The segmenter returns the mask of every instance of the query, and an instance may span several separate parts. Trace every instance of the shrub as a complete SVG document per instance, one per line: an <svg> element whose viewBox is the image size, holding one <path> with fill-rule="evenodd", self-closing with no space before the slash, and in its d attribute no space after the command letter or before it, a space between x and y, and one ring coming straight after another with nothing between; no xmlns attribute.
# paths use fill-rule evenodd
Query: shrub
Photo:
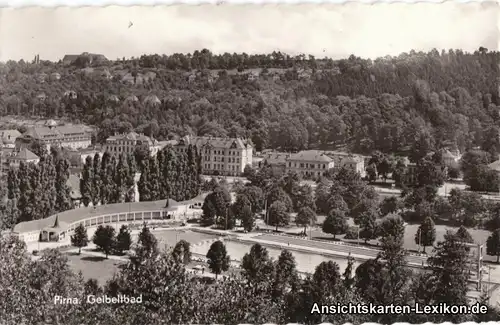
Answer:
<svg viewBox="0 0 500 325"><path fill-rule="evenodd" d="M358 232L357 227L349 227L345 234L344 239L356 240L358 237Z"/></svg>

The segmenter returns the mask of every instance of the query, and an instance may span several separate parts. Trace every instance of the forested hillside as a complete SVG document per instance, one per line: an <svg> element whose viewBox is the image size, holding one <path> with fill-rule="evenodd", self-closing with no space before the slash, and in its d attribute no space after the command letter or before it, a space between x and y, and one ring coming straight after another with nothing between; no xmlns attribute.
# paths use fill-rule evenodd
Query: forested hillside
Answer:
<svg viewBox="0 0 500 325"><path fill-rule="evenodd" d="M0 114L30 117L65 118L94 125L100 129L97 140L101 141L112 133L133 130L152 135L160 140L186 134L251 137L258 149L267 147L285 150L297 150L307 148L331 148L347 144L353 152L368 153L375 149L385 152L401 151L418 141L425 141L432 147L451 142L463 149L479 145L490 151L499 149L497 125L499 120L498 67L499 53L482 48L473 53L465 53L459 50L404 53L398 56L367 60L353 56L343 60L317 59L311 56L290 57L282 53L262 55L232 54L214 55L206 49L192 54L156 55L93 64L83 55L71 65L42 61L38 63L10 62L0 65Z"/></svg>

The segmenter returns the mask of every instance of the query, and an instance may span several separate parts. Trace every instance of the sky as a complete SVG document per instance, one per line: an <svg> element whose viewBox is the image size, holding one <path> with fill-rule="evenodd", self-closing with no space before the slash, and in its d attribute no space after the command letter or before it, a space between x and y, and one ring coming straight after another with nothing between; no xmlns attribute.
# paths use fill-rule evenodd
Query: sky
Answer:
<svg viewBox="0 0 500 325"><path fill-rule="evenodd" d="M32 60L37 53L42 60L59 60L66 54L78 54L84 52L103 54L110 59L156 53L160 54L185 53L206 48L215 53L269 53L276 50L291 54L310 54L320 57L342 58L354 54L361 57L371 58L408 52L412 49L426 51L432 49L460 49L471 52L482 46L492 50L498 49L499 31L498 4L494 2L484 3L468 3L446 2L441 4L425 3L359 4L253 5L187 5L119 7L43 8L37 7L16 9L0 8L0 61L25 59ZM129 28L129 22L134 24Z"/></svg>

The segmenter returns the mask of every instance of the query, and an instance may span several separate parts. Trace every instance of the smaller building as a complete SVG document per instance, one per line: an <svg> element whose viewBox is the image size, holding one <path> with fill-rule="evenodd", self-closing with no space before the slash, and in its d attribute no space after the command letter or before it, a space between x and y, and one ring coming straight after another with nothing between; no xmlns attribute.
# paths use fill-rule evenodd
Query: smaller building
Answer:
<svg viewBox="0 0 500 325"><path fill-rule="evenodd" d="M68 229L68 224L59 221L59 217L56 215L54 224L52 226L43 228L40 232L40 236L39 241L42 242L49 242L47 241L57 242L64 239L66 237Z"/></svg>
<svg viewBox="0 0 500 325"><path fill-rule="evenodd" d="M500 177L500 160L497 160L493 162L488 165L488 167L489 169L495 171Z"/></svg>
<svg viewBox="0 0 500 325"><path fill-rule="evenodd" d="M8 158L9 165L15 168L18 168L21 162L25 163L26 164L32 163L37 164L39 163L40 159L37 155L25 148L15 154L15 155Z"/></svg>
<svg viewBox="0 0 500 325"><path fill-rule="evenodd" d="M442 156L444 164L448 167L457 166L458 163L461 158L461 154L458 150L454 150L444 149L442 152Z"/></svg>
<svg viewBox="0 0 500 325"><path fill-rule="evenodd" d="M328 170L334 168L335 165L333 159L322 152L315 150L306 150L295 154L291 154L286 161L286 172L295 172L300 175L304 177L317 177L324 176Z"/></svg>
<svg viewBox="0 0 500 325"><path fill-rule="evenodd" d="M365 175L365 160L363 156L358 155L350 153L338 151L326 151L325 154L332 158L334 161L336 168L345 167L349 167L359 173L363 178Z"/></svg>
<svg viewBox="0 0 500 325"><path fill-rule="evenodd" d="M277 152L265 152L262 157L262 161L259 166L260 168L264 166L265 165L271 166L271 168L274 172L281 173L285 173L287 168L286 163L287 165L287 160L290 156L291 154L289 153Z"/></svg>
<svg viewBox="0 0 500 325"><path fill-rule="evenodd" d="M14 148L15 146L15 142L17 138L22 136L22 134L17 130L9 129L11 130L0 130L0 143L3 147L10 148Z"/></svg>

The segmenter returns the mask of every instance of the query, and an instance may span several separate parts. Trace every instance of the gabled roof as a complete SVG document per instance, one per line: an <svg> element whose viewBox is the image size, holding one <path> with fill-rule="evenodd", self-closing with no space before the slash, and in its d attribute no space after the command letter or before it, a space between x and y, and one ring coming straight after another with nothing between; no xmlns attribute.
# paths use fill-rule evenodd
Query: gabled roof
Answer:
<svg viewBox="0 0 500 325"><path fill-rule="evenodd" d="M232 138L210 137L202 137L186 136L179 141L179 145L187 145L191 144L199 148L207 147L211 147L217 149L231 149L233 148L238 149L242 149L246 148L253 147L251 141L239 138Z"/></svg>
<svg viewBox="0 0 500 325"><path fill-rule="evenodd" d="M0 130L0 138L4 144L13 144L15 141L15 139L21 136L21 133L17 130Z"/></svg>
<svg viewBox="0 0 500 325"><path fill-rule="evenodd" d="M118 135L111 136L106 140L111 142L121 140L127 140L138 141L147 142L151 145L153 144L153 140L143 134L139 134L135 132L130 132L126 134L116 134Z"/></svg>
<svg viewBox="0 0 500 325"><path fill-rule="evenodd" d="M329 157L322 152L315 150L305 150L307 151L302 151L298 153L293 154L287 159L289 160L304 161L323 162L327 162L328 163L333 161L333 159Z"/></svg>
<svg viewBox="0 0 500 325"><path fill-rule="evenodd" d="M181 204L169 198L169 208L165 209L165 208L166 200L124 203L120 203L97 206L98 207L85 207L64 211L44 219L22 222L14 226L14 232L19 233L23 233L45 229L49 230L53 228L57 216L60 227L95 216L133 212L161 210L167 210L178 206Z"/></svg>
<svg viewBox="0 0 500 325"><path fill-rule="evenodd" d="M361 162L364 160L360 157L356 156L348 156L341 161L344 163L356 163L356 164Z"/></svg>
<svg viewBox="0 0 500 325"><path fill-rule="evenodd" d="M22 160L35 160L40 158L37 155L25 148L24 147L15 157L15 159Z"/></svg>
<svg viewBox="0 0 500 325"><path fill-rule="evenodd" d="M57 126L50 128L46 126L38 127L31 127L26 131L25 136L30 136L37 139L61 139L72 134L88 133L83 126L79 125L63 125L61 126ZM53 124L50 125L54 126Z"/></svg>
<svg viewBox="0 0 500 325"><path fill-rule="evenodd" d="M498 172L500 172L500 160L498 160L488 165L489 168Z"/></svg>
<svg viewBox="0 0 500 325"><path fill-rule="evenodd" d="M270 153L268 153L264 154L262 158L269 164L271 165L280 164L285 164L287 159L290 157L290 153L272 152Z"/></svg>

